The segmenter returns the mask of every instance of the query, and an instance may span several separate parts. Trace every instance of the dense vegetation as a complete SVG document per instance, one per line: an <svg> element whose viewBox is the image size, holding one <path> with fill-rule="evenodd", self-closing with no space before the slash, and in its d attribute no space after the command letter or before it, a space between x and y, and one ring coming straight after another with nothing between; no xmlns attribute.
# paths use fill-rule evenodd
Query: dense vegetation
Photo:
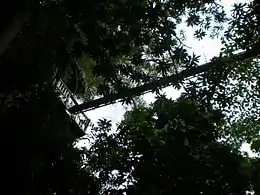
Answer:
<svg viewBox="0 0 260 195"><path fill-rule="evenodd" d="M234 6L231 18L227 18L222 6L213 0L169 0L165 1L153 0L98 0L94 1L76 0L32 0L22 1L12 0L1 7L0 52L0 98L2 137L2 168L3 184L2 191L11 194L53 195L80 194L220 194L244 194L248 192L260 194L260 157L250 157L238 151L242 143L249 143L253 151L259 155L260 141L259 133L260 127L260 68L259 64L260 38L260 3L256 0ZM145 105L139 102L124 116L115 133L111 133L111 122L103 119L87 133L91 138L91 145L87 148L76 147L76 143L84 134L67 112L55 91L53 80L61 78L79 99L91 102L95 108L101 101L90 101L97 97L108 103L110 98L115 96L128 103L132 102L133 97L150 90L158 92L157 100L151 105ZM194 38L201 39L206 36L220 36L224 46L221 52L204 70L198 63L199 56L191 55L187 52L188 47L184 43L184 34L180 32L179 26L183 23L194 28ZM185 93L177 100L168 99L160 93L160 89L167 85L185 89ZM224 23L229 27L222 36L221 32ZM240 55L233 55L238 50L245 51Z"/></svg>

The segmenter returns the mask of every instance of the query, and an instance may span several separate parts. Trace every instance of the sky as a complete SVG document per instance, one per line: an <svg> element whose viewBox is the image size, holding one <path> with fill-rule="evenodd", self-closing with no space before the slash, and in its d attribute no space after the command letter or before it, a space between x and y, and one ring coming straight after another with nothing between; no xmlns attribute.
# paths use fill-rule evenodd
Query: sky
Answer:
<svg viewBox="0 0 260 195"><path fill-rule="evenodd" d="M201 56L200 60L200 64L207 62L213 57L218 55L222 46L221 42L218 38L212 39L207 37L202 40L198 40L194 39L193 35L194 29L185 27L186 41L185 43L190 47L191 47L191 51L197 55ZM86 112L86 115L90 118L92 123L96 124L99 119L105 118L112 121L112 127L115 131L117 125L122 119L125 112L127 108L120 103L115 103L117 104L110 105ZM163 92L170 98L174 99L178 98L181 94L183 90L176 90L171 87L163 88ZM227 13L230 13L233 3L243 2L247 2L250 0L223 0L219 3L224 6ZM142 96L144 100L148 103L152 103L155 99L155 94L149 93ZM249 157L254 155L250 150L249 144L244 144L241 150L249 153ZM86 145L86 142L82 141L79 145Z"/></svg>

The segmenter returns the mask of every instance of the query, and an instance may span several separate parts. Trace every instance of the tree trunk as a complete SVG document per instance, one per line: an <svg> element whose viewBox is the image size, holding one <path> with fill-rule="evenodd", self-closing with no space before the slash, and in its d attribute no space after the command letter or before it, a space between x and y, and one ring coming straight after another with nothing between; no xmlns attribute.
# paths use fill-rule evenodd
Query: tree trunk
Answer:
<svg viewBox="0 0 260 195"><path fill-rule="evenodd" d="M23 25L28 19L29 14L25 12L21 12L14 15L13 19L10 23L5 29L0 36L0 57L5 52L9 45L16 36L20 31Z"/></svg>
<svg viewBox="0 0 260 195"><path fill-rule="evenodd" d="M118 101L122 101L125 97L129 98L141 95L147 92L155 90L159 88L168 86L172 84L175 84L186 78L197 75L197 74L205 72L211 69L216 66L220 66L221 65L221 61L216 60L191 69L184 70L178 74L176 74L166 77L160 79L137 87L128 89L119 93L108 95L108 96L93 100L74 106L69 109L69 113L70 112L73 114L84 111L90 110L104 106ZM249 52L244 52L236 55L237 59L242 60L248 59L252 57L255 57L259 55L259 51L257 50L252 50Z"/></svg>

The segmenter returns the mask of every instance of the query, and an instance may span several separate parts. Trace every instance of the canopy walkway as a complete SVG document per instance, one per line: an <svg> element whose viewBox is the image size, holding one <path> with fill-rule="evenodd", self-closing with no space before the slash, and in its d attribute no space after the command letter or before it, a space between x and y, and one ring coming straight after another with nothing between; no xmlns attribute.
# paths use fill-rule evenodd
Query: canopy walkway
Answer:
<svg viewBox="0 0 260 195"><path fill-rule="evenodd" d="M75 97L75 96L69 89L64 82L60 79L58 81L54 81L54 84L61 100L65 106L68 114L72 117L82 130L86 130L90 122L90 120L83 111L73 115L68 112L68 111L71 107L79 105Z"/></svg>
<svg viewBox="0 0 260 195"><path fill-rule="evenodd" d="M77 113L91 110L111 104L124 101L126 98L130 98L142 95L149 92L154 91L159 88L168 87L166 86L174 85L179 82L186 79L190 78L208 71L214 68L225 65L225 58L221 58L189 69L186 69L176 74L171 75L136 87L123 90L117 93L112 94L96 99L84 102L80 104L72 106L68 109L71 114L77 114ZM237 60L244 60L255 57L259 56L259 50L254 48L250 51L243 52L230 56Z"/></svg>

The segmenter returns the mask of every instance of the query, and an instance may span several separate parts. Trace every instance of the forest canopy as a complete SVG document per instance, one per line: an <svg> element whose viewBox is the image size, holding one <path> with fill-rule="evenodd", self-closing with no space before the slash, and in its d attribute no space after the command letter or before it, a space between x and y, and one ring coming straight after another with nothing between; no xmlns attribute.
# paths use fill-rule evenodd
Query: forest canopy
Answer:
<svg viewBox="0 0 260 195"><path fill-rule="evenodd" d="M93 1L77 0L29 0L23 1L11 0L7 2L1 2L0 55L0 96L3 160L3 190L11 194L41 195L104 194L194 194L260 194L260 162L259 158L260 136L260 66L259 61L260 41L260 4L258 0L234 4L229 18L219 0L194 0L97 0ZM125 113L123 120L118 125L116 131L112 131L111 121L101 118L97 125L92 125L86 132L78 126L75 116L87 107L93 109L116 102L132 104L132 109ZM181 31L180 24L194 28L194 38L200 40L207 36L220 39L223 45L220 54L205 64L199 64L200 57L190 53L185 42L185 32ZM173 100L160 93L164 86L172 86L178 89L183 88L184 92L179 99ZM137 97L149 91L156 92L158 98L150 106L139 100ZM250 157L239 150L243 143L248 143L256 156ZM72 97L82 104L70 107L61 100L65 96ZM55 84L59 79L65 83L70 92L64 95L64 91L57 91ZM91 139L89 147L78 147L77 143L82 137Z"/></svg>

